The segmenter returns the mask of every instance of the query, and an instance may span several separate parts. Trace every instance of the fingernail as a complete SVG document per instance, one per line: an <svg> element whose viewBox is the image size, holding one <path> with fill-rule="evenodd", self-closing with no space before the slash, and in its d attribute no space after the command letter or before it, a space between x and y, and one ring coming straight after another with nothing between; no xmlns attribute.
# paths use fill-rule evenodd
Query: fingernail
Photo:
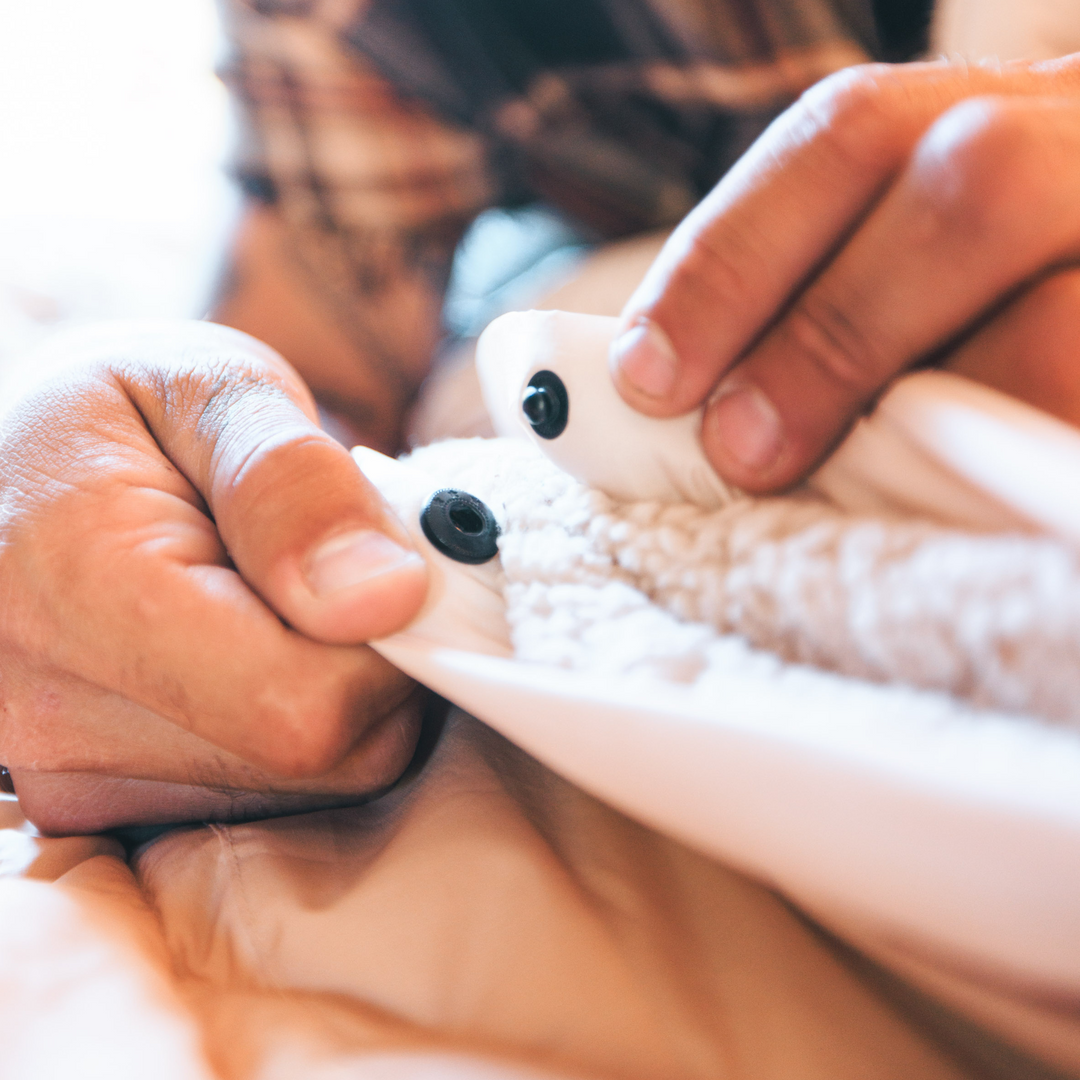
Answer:
<svg viewBox="0 0 1080 1080"><path fill-rule="evenodd" d="M422 556L399 545L382 533L372 530L361 530L334 537L315 550L306 562L305 575L309 586L315 597L324 598L334 593L357 586L374 578L422 561Z"/></svg>
<svg viewBox="0 0 1080 1080"><path fill-rule="evenodd" d="M674 388L678 372L678 360L670 341L662 329L650 319L640 318L614 341L610 348L610 366L629 385L645 396L658 399L667 398Z"/></svg>
<svg viewBox="0 0 1080 1080"><path fill-rule="evenodd" d="M711 426L726 454L751 472L763 472L776 462L783 445L784 437L780 415L768 397L756 385L744 383L727 387L722 383L710 402Z"/></svg>

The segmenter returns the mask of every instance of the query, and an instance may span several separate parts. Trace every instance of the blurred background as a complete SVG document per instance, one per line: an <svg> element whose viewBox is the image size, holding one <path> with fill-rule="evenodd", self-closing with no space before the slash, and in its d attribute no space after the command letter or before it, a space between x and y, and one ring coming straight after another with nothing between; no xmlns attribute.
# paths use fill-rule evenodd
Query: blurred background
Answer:
<svg viewBox="0 0 1080 1080"><path fill-rule="evenodd" d="M235 211L235 198L221 168L230 132L225 89L212 74L220 44L213 0L33 0L0 0L0 365L61 326L104 317L178 316L203 313L216 268L214 255Z"/></svg>
<svg viewBox="0 0 1080 1080"><path fill-rule="evenodd" d="M222 47L214 0L0 0L0 367L56 329L93 319L200 315L206 312L220 250L238 208L238 198L222 166L231 135L227 95L213 72ZM445 311L448 330L462 336L474 333L496 314L538 295L570 273L585 253L580 238L556 215L535 207L519 212L490 211L481 216L459 251ZM1073 0L939 0L934 48L971 55L1053 56L1077 47Z"/></svg>
<svg viewBox="0 0 1080 1080"><path fill-rule="evenodd" d="M105 318L202 316L207 308L223 244L238 209L239 197L223 170L232 132L226 89L213 73L223 47L214 0L0 0L0 369L56 329ZM584 253L574 232L553 213L532 209L512 214L494 210L482 215L463 247L447 299L446 319L451 332L476 333L491 317L557 282Z"/></svg>

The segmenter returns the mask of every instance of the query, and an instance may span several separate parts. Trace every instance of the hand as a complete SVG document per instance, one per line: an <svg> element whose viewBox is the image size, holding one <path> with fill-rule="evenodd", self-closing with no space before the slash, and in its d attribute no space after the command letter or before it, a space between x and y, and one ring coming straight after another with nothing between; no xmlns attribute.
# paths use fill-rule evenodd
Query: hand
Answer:
<svg viewBox="0 0 1080 1080"><path fill-rule="evenodd" d="M52 346L73 362L10 409L0 428L0 751L28 816L48 832L93 831L112 825L273 812L348 801L394 781L409 759L417 736L419 698L411 683L370 649L356 644L394 631L412 619L426 595L426 570L403 529L344 449L316 427L313 401L295 372L270 350L237 331L195 322L101 329Z"/></svg>
<svg viewBox="0 0 1080 1080"><path fill-rule="evenodd" d="M818 84L771 126L748 153L676 230L624 310L624 332L612 348L612 373L625 400L650 416L677 415L708 401L701 431L707 455L724 478L749 491L776 490L797 481L822 458L881 389L903 368L943 354L986 317L1006 316L1017 297L1026 304L1022 326L1040 305L1031 294L1051 289L1053 308L1078 300L1074 273L1063 288L1047 275L1080 260L1080 59L1080 54L1057 62L992 67L939 63L851 68ZM1075 355L1076 333L1058 351ZM999 379L997 384L1025 385L1026 378Z"/></svg>

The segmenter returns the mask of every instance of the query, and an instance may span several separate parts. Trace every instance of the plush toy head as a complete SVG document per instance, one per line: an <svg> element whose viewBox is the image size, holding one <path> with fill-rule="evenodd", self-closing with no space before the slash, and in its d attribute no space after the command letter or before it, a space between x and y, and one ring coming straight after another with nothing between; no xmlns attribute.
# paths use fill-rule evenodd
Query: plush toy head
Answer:
<svg viewBox="0 0 1080 1080"><path fill-rule="evenodd" d="M619 324L616 318L551 311L512 312L497 319L482 334L477 345L477 365L485 401L497 434L529 438L544 454L575 479L624 501L688 502L710 510L728 504L734 495L707 462L700 440L701 410L672 419L649 418L630 408L617 393L608 371L607 354Z"/></svg>

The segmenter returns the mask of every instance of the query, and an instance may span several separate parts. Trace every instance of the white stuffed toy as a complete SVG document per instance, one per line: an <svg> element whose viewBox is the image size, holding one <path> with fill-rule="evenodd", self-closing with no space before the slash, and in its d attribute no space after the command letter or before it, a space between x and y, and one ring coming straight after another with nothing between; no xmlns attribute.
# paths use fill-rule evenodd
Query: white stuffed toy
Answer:
<svg viewBox="0 0 1080 1080"><path fill-rule="evenodd" d="M1080 723L1080 500L1067 498L1080 471L1080 436L1067 426L993 391L943 373L919 373L902 380L799 494L756 500L730 490L709 466L699 441L700 412L665 421L640 415L621 400L608 374L606 358L616 319L549 311L510 314L495 321L480 340L477 361L486 404L500 439L437 444L414 455L408 465L390 465L361 450L361 463L411 527L437 569L427 611L408 633L441 645L613 675L641 672L685 684L722 679L732 664L806 663L859 678L943 691L976 704ZM446 497L424 509L435 488L457 489L459 509L439 514ZM452 550L486 534L486 561ZM431 520L442 521L452 546L432 549ZM453 524L454 512L468 517L464 531Z"/></svg>
<svg viewBox="0 0 1080 1080"><path fill-rule="evenodd" d="M373 645L399 667L480 717L567 777L644 821L766 880L851 939L903 937L1054 991L1080 995L1080 516L1080 433L1036 410L960 378L926 371L901 379L802 491L779 498L753 498L728 490L703 459L696 415L667 421L643 418L622 403L608 378L606 353L616 319L533 311L497 319L481 339L477 367L499 438L437 442L399 462L359 448L355 457L409 527L432 572L428 602L410 628Z"/></svg>

